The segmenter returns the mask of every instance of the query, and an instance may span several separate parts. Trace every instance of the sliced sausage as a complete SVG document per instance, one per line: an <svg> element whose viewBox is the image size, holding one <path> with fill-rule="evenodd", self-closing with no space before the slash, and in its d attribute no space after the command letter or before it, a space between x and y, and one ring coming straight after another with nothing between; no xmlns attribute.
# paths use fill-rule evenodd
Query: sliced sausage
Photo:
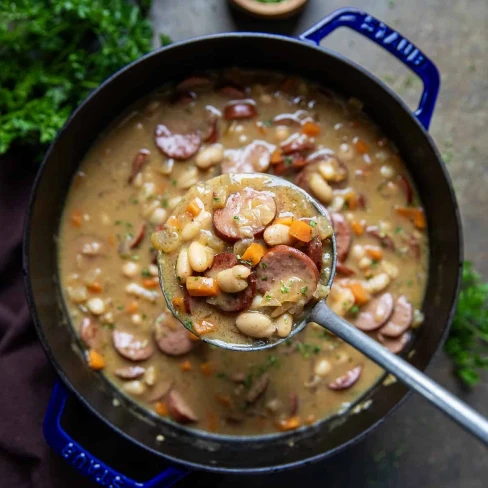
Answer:
<svg viewBox="0 0 488 488"><path fill-rule="evenodd" d="M217 89L218 93L224 96L234 100L242 99L246 97L246 89L242 86L238 84L231 81L227 81L221 85Z"/></svg>
<svg viewBox="0 0 488 488"><path fill-rule="evenodd" d="M149 389L145 395L145 400L150 403L156 402L162 399L169 392L173 385L172 380L162 379L157 382L153 387Z"/></svg>
<svg viewBox="0 0 488 488"><path fill-rule="evenodd" d="M323 245L320 237L316 236L313 239L307 243L306 249L306 253L315 264L319 272L321 271L322 265Z"/></svg>
<svg viewBox="0 0 488 488"><path fill-rule="evenodd" d="M403 294L396 301L393 313L390 319L379 332L383 336L394 338L396 338L403 334L412 324L413 316L413 308L411 304Z"/></svg>
<svg viewBox="0 0 488 488"><path fill-rule="evenodd" d="M403 175L398 175L397 179L400 187L405 195L406 200L407 204L412 204L413 200L413 192L412 187L408 179Z"/></svg>
<svg viewBox="0 0 488 488"><path fill-rule="evenodd" d="M125 367L117 368L114 372L114 374L118 377L122 379L135 379L141 377L145 372L146 371L144 367L138 366L129 366Z"/></svg>
<svg viewBox="0 0 488 488"><path fill-rule="evenodd" d="M169 413L172 418L177 421L183 423L195 422L198 421L198 417L191 407L188 404L181 395L180 393L173 389L167 394L167 404Z"/></svg>
<svg viewBox="0 0 488 488"><path fill-rule="evenodd" d="M293 126L301 126L301 122L300 118L293 114L281 114L274 117L273 122L274 125Z"/></svg>
<svg viewBox="0 0 488 488"><path fill-rule="evenodd" d="M292 173L304 167L307 163L305 157L300 153L293 153L286 156L278 163L273 165L274 174L278 176L282 176L287 174Z"/></svg>
<svg viewBox="0 0 488 488"><path fill-rule="evenodd" d="M176 134L172 133L165 125L159 124L156 129L156 144L163 154L170 158L178 160L186 160L192 157L199 150L201 143L200 133Z"/></svg>
<svg viewBox="0 0 488 488"><path fill-rule="evenodd" d="M408 332L403 333L401 336L394 338L383 336L380 331L377 335L379 341L392 353L397 354L401 352L406 346L410 339L410 333Z"/></svg>
<svg viewBox="0 0 488 488"><path fill-rule="evenodd" d="M224 208L215 211L213 217L213 222L217 235L222 239L229 242L234 242L241 239L259 235L263 232L270 220L263 222L260 218L248 219L239 221L239 218L244 219L247 211L248 213L259 204L265 205L271 210L272 218L275 216L277 209L274 196L271 192L263 191L258 191L251 188L244 188L244 190L232 194L228 197ZM247 229L253 235L246 235Z"/></svg>
<svg viewBox="0 0 488 488"><path fill-rule="evenodd" d="M246 396L246 402L250 404L254 403L264 394L267 389L269 385L270 379L268 374L264 373L263 375L253 382L251 387Z"/></svg>
<svg viewBox="0 0 488 488"><path fill-rule="evenodd" d="M208 119L206 123L206 127L203 128L202 133L202 141L209 143L213 143L217 142L219 136L218 127L218 118L214 113L209 112Z"/></svg>
<svg viewBox="0 0 488 488"><path fill-rule="evenodd" d="M175 318L169 312L164 312L156 318L154 326L154 337L159 350L170 356L178 356L183 355L189 352L193 349L194 342L192 341L186 328Z"/></svg>
<svg viewBox="0 0 488 488"><path fill-rule="evenodd" d="M303 280L307 284L306 290L303 294L303 298L307 301L311 298L317 286L319 278L319 273L315 264L305 253L287 245L281 245L271 248L265 255L256 269L257 287L259 292L263 294L267 292L282 280L285 284L292 277L297 277Z"/></svg>
<svg viewBox="0 0 488 488"><path fill-rule="evenodd" d="M380 231L379 227L375 226L368 226L366 229L366 233L371 236L379 240L381 246L382 248L394 251L395 249L395 245L391 237Z"/></svg>
<svg viewBox="0 0 488 488"><path fill-rule="evenodd" d="M309 137L304 134L300 134L295 137L285 140L281 145L281 148L284 155L286 155L297 152L303 152L312 150L315 148L315 144L311 140Z"/></svg>
<svg viewBox="0 0 488 488"><path fill-rule="evenodd" d="M83 256L90 257L97 257L101 255L105 254L106 250L105 245L91 236L87 235L81 235L77 240L77 246L79 246L79 251Z"/></svg>
<svg viewBox="0 0 488 488"><path fill-rule="evenodd" d="M336 265L336 273L341 275L344 276L351 276L355 274L355 271L351 268L339 262L337 262Z"/></svg>
<svg viewBox="0 0 488 488"><path fill-rule="evenodd" d="M294 392L289 394L289 415L291 416L295 416L298 412L300 404L298 393Z"/></svg>
<svg viewBox="0 0 488 488"><path fill-rule="evenodd" d="M138 247L140 245L144 238L146 229L146 223L144 222L139 225L139 226L134 234L134 235L128 243L128 245L129 249L133 249Z"/></svg>
<svg viewBox="0 0 488 488"><path fill-rule="evenodd" d="M216 296L207 298L207 302L225 312L239 312L249 307L255 294L256 288L256 278L253 272L247 279L248 285L243 291L236 293L229 293L221 292ZM239 264L236 256L232 253L225 252L215 255L211 268L206 273L207 277L215 278L219 272L233 267Z"/></svg>
<svg viewBox="0 0 488 488"><path fill-rule="evenodd" d="M379 328L386 323L393 313L394 305L394 300L391 293L385 293L380 296L372 300L362 308L357 318L353 322L357 328L363 331L371 331Z"/></svg>
<svg viewBox="0 0 488 488"><path fill-rule="evenodd" d="M185 312L190 315L192 314L192 302L193 298L190 295L186 289L185 291L183 301Z"/></svg>
<svg viewBox="0 0 488 488"><path fill-rule="evenodd" d="M404 239L409 249L409 253L416 259L419 259L421 255L421 250L419 240L412 234L410 234Z"/></svg>
<svg viewBox="0 0 488 488"><path fill-rule="evenodd" d="M343 262L347 257L351 245L352 239L352 231L348 223L342 214L335 212L331 212L331 219L335 234L336 238L336 248L337 260Z"/></svg>
<svg viewBox="0 0 488 488"><path fill-rule="evenodd" d="M170 100L170 103L174 105L187 105L191 103L196 100L197 96L195 92L191 91L180 91L182 92L178 92L174 93Z"/></svg>
<svg viewBox="0 0 488 488"><path fill-rule="evenodd" d="M148 359L153 353L153 347L149 344L147 340L141 340L135 337L133 334L119 330L114 330L112 336L114 346L119 354L127 359L134 361L140 361Z"/></svg>
<svg viewBox="0 0 488 488"><path fill-rule="evenodd" d="M141 149L136 156L132 164L131 171L128 179L128 183L131 184L137 175L142 169L146 162L147 157L150 153L150 151L146 149Z"/></svg>
<svg viewBox="0 0 488 488"><path fill-rule="evenodd" d="M264 141L256 140L241 149L229 149L225 151L224 160L221 167L222 173L248 173L263 172L267 170L270 164L271 155L274 150L275 146Z"/></svg>
<svg viewBox="0 0 488 488"><path fill-rule="evenodd" d="M229 103L225 106L223 112L223 116L225 120L239 120L252 118L258 115L257 107L253 101L241 101Z"/></svg>
<svg viewBox="0 0 488 488"><path fill-rule="evenodd" d="M97 348L100 344L101 336L99 328L99 324L93 319L88 317L84 317L81 322L79 326L79 333L81 338L85 345L89 348Z"/></svg>
<svg viewBox="0 0 488 488"><path fill-rule="evenodd" d="M337 378L328 384L328 387L333 390L343 390L348 388L352 386L358 380L361 375L362 371L362 366L358 365L343 375Z"/></svg>
<svg viewBox="0 0 488 488"><path fill-rule="evenodd" d="M210 78L204 75L193 75L183 80L176 85L176 90L182 92L204 88L208 87L211 83Z"/></svg>

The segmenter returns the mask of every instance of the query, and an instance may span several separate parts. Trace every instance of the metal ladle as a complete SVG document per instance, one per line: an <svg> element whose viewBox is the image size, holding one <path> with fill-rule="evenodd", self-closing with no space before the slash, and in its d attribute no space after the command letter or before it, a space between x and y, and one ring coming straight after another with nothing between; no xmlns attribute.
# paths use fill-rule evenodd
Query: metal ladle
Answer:
<svg viewBox="0 0 488 488"><path fill-rule="evenodd" d="M485 444L488 445L488 420L419 370L414 367L401 357L392 353L373 339L330 310L325 300L321 300L308 310L304 319L296 325L288 336L271 342L256 340L254 345L229 343L204 336L202 340L210 344L227 349L239 351L255 351L272 348L283 342L299 332L310 322L314 322L336 335L389 372L413 390L421 395ZM286 186L298 192L315 207L320 214L329 217L324 207L303 190L297 186L281 178L266 174L246 175L232 175L237 178L245 178L247 185L252 187L248 182L255 178L266 178L276 186ZM161 288L169 308L175 317L179 319L170 299L165 292L160 253L158 253L158 265ZM335 275L336 261L336 242L334 233L331 238L333 253L330 274L327 285L331 286ZM182 322L187 329L191 330L190 326L186 323Z"/></svg>

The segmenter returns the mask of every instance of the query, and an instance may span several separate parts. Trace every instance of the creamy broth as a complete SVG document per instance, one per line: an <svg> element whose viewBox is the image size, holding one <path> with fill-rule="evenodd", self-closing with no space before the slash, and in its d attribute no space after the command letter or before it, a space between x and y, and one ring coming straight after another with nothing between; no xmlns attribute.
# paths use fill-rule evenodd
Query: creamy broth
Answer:
<svg viewBox="0 0 488 488"><path fill-rule="evenodd" d="M156 414L187 423L189 427L234 435L256 434L288 430L313 423L335 413L356 400L382 376L382 370L348 345L313 324L284 344L268 351L239 353L210 347L190 335L168 311L160 291L150 234L160 229L189 187L223 172L266 171L290 179L317 198L331 213L338 242L339 267L328 301L332 309L397 353L407 344L412 328L420 324L428 258L425 222L413 185L397 150L362 112L358 100L346 101L311 83L281 75L233 71L190 78L178 86L165 88L135 105L96 142L83 161L69 191L59 236L59 262L62 291L75 329L87 351L87 359L92 368L101 370L114 385ZM184 153L170 159L163 153L174 134L199 134L190 142L198 148L187 160ZM172 342L161 347L154 335L156 324L164 324ZM170 129L162 147L156 143L155 133L161 124ZM229 109L229 102L239 98L255 108ZM336 175L346 168L346 177L337 181ZM317 167L324 161L336 168ZM263 141L256 155L256 141ZM203 153L211 147L214 155Z"/></svg>

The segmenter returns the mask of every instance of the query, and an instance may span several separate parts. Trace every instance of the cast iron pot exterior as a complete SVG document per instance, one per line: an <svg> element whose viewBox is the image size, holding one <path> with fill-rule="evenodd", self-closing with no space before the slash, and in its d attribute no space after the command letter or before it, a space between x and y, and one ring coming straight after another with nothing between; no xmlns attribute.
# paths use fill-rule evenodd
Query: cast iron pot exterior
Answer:
<svg viewBox="0 0 488 488"><path fill-rule="evenodd" d="M99 374L89 369L81 353L75 354L73 345L76 341L64 308L59 301L57 254L57 236L64 202L73 176L89 148L108 125L131 104L168 81L177 80L195 71L216 69L233 66L270 69L297 74L318 82L346 96L353 96L363 101L365 111L397 145L415 182L427 215L430 244L430 259L428 285L424 302L425 325L418 330L412 346L416 352L409 362L423 371L445 337L456 300L462 257L461 232L457 205L444 165L429 135L404 103L382 83L360 67L339 55L295 39L266 34L235 33L209 36L182 42L152 53L119 72L99 87L77 110L62 130L46 156L36 181L26 223L24 255L24 269L28 299L41 342L65 385L95 414L121 434L147 449L165 458L190 467L223 472L255 473L295 466L329 456L362 437L383 421L408 392L399 382L387 387L379 384L365 396L373 401L371 407L358 414L346 414L294 432L253 437L231 437L195 431L152 415L118 392ZM122 404L114 409L112 402L115 396ZM164 442L156 441L158 434L166 437Z"/></svg>

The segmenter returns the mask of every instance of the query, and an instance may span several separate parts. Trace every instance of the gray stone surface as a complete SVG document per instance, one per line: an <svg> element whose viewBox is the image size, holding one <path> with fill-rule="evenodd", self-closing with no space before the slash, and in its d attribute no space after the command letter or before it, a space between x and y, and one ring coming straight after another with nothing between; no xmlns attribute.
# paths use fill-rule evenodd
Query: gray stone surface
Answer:
<svg viewBox="0 0 488 488"><path fill-rule="evenodd" d="M291 35L300 33L335 9L347 5L362 8L397 29L424 50L438 66L442 76L442 87L431 129L431 133L445 158L456 189L463 217L466 255L488 277L488 256L486 214L488 207L488 138L486 134L488 122L488 63L486 57L488 42L488 2L484 0L465 0L353 1L311 0L301 15L295 19L277 22L256 21L231 10L225 0L155 0L152 14L157 30L168 34L175 40L206 34L230 31L266 31ZM307 468L307 480L312 486L397 487L480 488L488 486L488 451L420 398L412 397L363 442L330 460ZM414 108L421 88L418 80L388 55L370 43L361 41L357 35L344 31L332 36L324 45L341 52L367 68L394 88ZM452 375L450 362L444 353L440 353L427 371L431 376L480 411L488 415L488 377L472 392L463 391ZM303 481L304 472L300 470L281 476L246 478L227 477L218 486L234 486L299 486Z"/></svg>

